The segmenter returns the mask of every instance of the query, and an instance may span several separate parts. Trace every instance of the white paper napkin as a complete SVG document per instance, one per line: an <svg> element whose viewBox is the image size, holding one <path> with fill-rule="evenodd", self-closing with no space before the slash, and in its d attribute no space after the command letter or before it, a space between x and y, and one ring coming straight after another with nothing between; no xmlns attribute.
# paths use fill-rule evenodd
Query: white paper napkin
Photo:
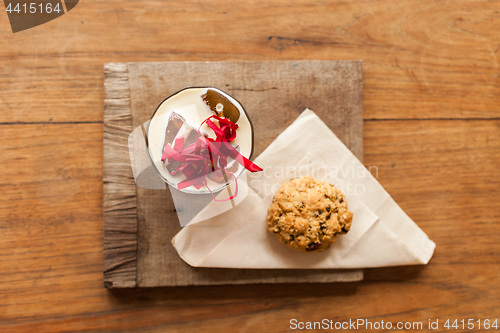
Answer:
<svg viewBox="0 0 500 333"><path fill-rule="evenodd" d="M254 161L265 171L247 175L248 193L237 207L216 216L210 211L218 208L210 203L199 215L213 217L206 219L195 218L196 223L190 223L175 236L172 242L180 257L190 265L199 267L254 268L357 268L426 264L432 256L435 245L427 236L403 211L364 166L318 117L312 110L306 110ZM291 251L266 230L266 213L275 192L283 182L295 177L306 175L325 180L339 187L345 194L349 209L353 212L352 227L348 234L339 236L331 248L320 253L302 253Z"/></svg>

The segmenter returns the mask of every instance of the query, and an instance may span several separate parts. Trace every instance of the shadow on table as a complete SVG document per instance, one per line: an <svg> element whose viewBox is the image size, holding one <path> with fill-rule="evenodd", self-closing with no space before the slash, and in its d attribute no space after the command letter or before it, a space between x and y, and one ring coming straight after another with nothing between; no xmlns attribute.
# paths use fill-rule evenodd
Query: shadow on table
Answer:
<svg viewBox="0 0 500 333"><path fill-rule="evenodd" d="M184 302L205 300L210 301L215 301L236 299L241 300L249 299L304 298L319 298L337 296L346 296L355 294L365 284L388 282L407 282L418 278L427 266L402 266L396 267L365 269L364 281L354 282L314 283L252 284L236 285L167 287L153 288L109 289L109 295L113 301L120 304L139 305L151 304L156 302L180 300Z"/></svg>

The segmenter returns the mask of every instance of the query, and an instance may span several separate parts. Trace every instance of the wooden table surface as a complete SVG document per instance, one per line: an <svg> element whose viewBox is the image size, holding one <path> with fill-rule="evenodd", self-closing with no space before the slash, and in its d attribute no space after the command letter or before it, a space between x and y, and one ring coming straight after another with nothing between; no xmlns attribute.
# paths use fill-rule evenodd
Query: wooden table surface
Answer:
<svg viewBox="0 0 500 333"><path fill-rule="evenodd" d="M425 332L429 321L439 320L437 331L463 331L444 327L446 320L465 319L466 331L481 331L486 319L500 321L500 121L500 1L383 0L379 1L221 1L105 1L81 1L71 12L41 26L13 34L6 14L0 14L0 147L2 166L0 177L0 332L292 332L292 322L368 320L380 323L421 322ZM364 163L377 171L378 180L417 224L438 244L432 261L425 267L402 267L365 270L365 281L345 284L287 284L119 290L110 291L103 287L102 263L103 64L107 62L217 60L279 60L362 59L364 83ZM474 319L473 328L467 330L467 319Z"/></svg>

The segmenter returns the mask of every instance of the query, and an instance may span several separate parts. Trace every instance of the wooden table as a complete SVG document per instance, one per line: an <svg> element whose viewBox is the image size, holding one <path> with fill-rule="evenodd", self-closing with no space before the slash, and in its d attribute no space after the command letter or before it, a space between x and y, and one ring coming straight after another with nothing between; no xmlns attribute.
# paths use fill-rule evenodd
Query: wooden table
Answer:
<svg viewBox="0 0 500 333"><path fill-rule="evenodd" d="M71 12L39 27L13 34L5 14L0 15L0 146L2 158L0 216L0 332L59 332L80 331L129 332L289 332L295 322L367 320L376 323L420 322L426 331L429 321L439 320L437 331L448 331L444 326L447 320L474 319L474 331L488 319L500 319L500 102L500 3L495 1L439 2L430 0L353 2L335 1L199 1L82 1ZM294 60L298 59L363 59L364 88L364 162L405 211L437 244L435 255L426 267L402 267L366 270L362 283L259 285L118 290L110 291L102 286L102 212L103 66L104 62L218 60Z"/></svg>

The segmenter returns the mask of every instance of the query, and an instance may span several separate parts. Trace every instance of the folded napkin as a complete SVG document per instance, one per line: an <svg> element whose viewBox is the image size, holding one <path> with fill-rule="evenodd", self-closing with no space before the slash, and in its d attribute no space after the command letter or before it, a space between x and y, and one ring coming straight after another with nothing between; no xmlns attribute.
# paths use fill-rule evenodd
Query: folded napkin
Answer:
<svg viewBox="0 0 500 333"><path fill-rule="evenodd" d="M213 213L218 209L217 202L210 203L186 226L173 238L172 243L181 258L193 267L254 268L293 268L297 269L326 268L360 268L404 265L427 264L436 246L427 236L403 211L364 166L319 118L312 110L306 110L254 161L265 171L246 175L246 196L234 207L218 215ZM296 177L306 175L325 180L336 186L345 194L348 207L353 213L352 229L345 235L340 235L330 249L316 253L303 253L295 252L279 242L266 228L266 214L275 192L283 182Z"/></svg>

